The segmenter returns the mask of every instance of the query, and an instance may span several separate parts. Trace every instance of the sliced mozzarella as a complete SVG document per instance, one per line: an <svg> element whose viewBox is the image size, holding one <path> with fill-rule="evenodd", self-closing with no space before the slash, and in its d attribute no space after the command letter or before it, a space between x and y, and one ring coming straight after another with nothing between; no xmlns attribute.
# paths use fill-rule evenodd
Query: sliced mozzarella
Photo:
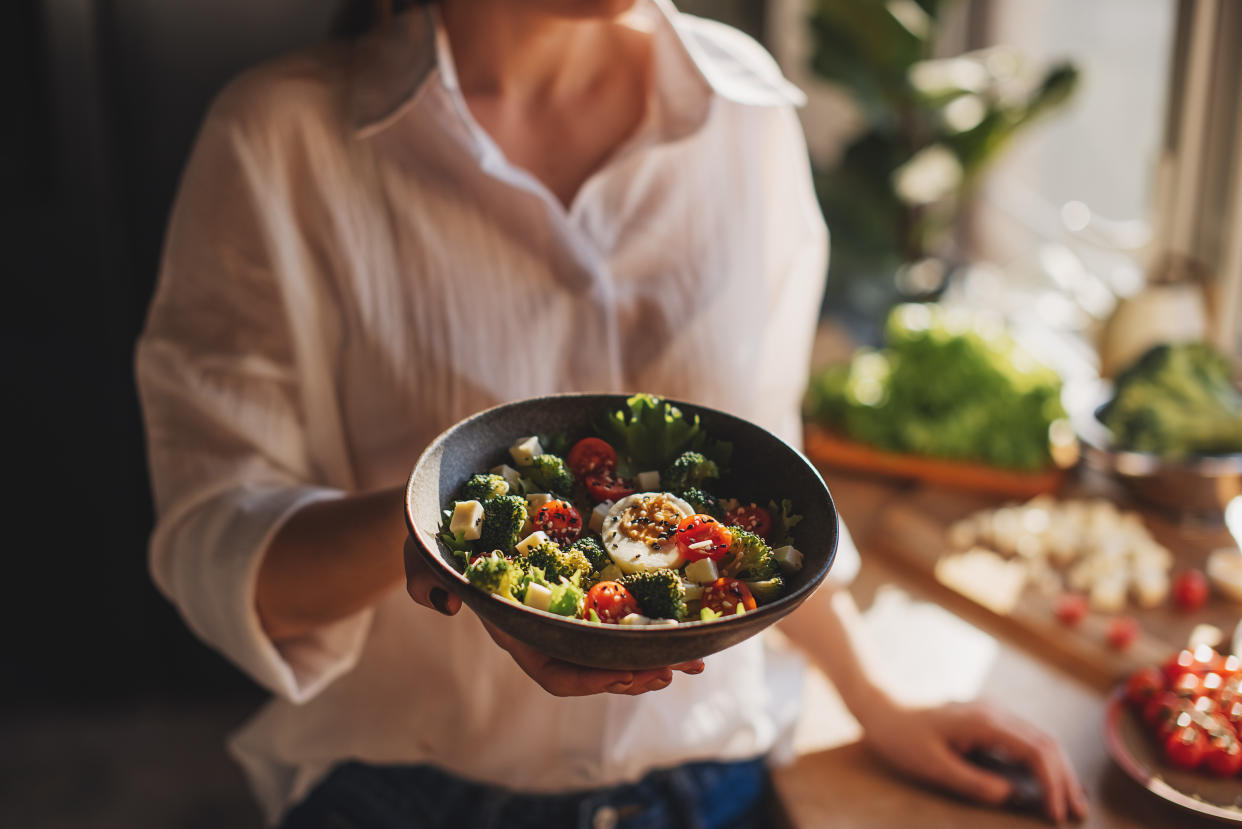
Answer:
<svg viewBox="0 0 1242 829"><path fill-rule="evenodd" d="M552 596L552 592L550 588L538 583L533 582L528 585L524 603L528 606L541 610L548 611Z"/></svg>
<svg viewBox="0 0 1242 829"><path fill-rule="evenodd" d="M621 525L630 518L640 515L648 502L644 499L659 499L677 514L676 520L692 515L695 511L684 501L669 493L645 492L631 495L621 499L614 504L605 517L601 537L605 549L618 567L626 574L663 569L679 569L686 562L671 533L667 538L661 539L651 536L646 539L631 538L622 532Z"/></svg>
<svg viewBox="0 0 1242 829"><path fill-rule="evenodd" d="M717 565L714 560L705 558L689 563L685 569L685 580L699 584L705 584L715 582L719 576Z"/></svg>
<svg viewBox="0 0 1242 829"><path fill-rule="evenodd" d="M531 436L520 439L510 447L509 451L515 462L519 467L529 465L534 458L544 453L537 437Z"/></svg>
<svg viewBox="0 0 1242 829"><path fill-rule="evenodd" d="M786 573L791 573L800 570L803 564L803 554L791 545L785 545L773 551L774 556L781 570Z"/></svg>
<svg viewBox="0 0 1242 829"><path fill-rule="evenodd" d="M604 521L609 511L613 505L614 501L604 501L595 507L589 519L589 528L597 533L602 533Z"/></svg>
<svg viewBox="0 0 1242 829"><path fill-rule="evenodd" d="M683 582L683 587L684 599L686 602L697 601L701 598L704 591L703 585L689 582Z"/></svg>
<svg viewBox="0 0 1242 829"><path fill-rule="evenodd" d="M530 534L524 538L515 545L516 552L520 555L526 555L534 548L551 540L544 531L537 531Z"/></svg>
<svg viewBox="0 0 1242 829"><path fill-rule="evenodd" d="M649 492L659 491L660 476L660 472L652 470L638 473L635 477L635 481L638 489Z"/></svg>
<svg viewBox="0 0 1242 829"><path fill-rule="evenodd" d="M484 508L478 500L470 500L457 503L454 508L449 528L450 532L456 534L460 532L466 540L474 540L479 538L484 517Z"/></svg>
<svg viewBox="0 0 1242 829"><path fill-rule="evenodd" d="M497 474L504 478L509 487L510 492L518 492L520 488L520 472L504 463L489 470L491 474Z"/></svg>

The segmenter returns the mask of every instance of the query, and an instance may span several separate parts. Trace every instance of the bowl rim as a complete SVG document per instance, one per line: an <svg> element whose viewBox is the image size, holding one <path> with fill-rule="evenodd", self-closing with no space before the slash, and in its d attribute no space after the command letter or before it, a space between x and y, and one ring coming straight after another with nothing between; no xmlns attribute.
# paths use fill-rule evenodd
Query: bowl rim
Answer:
<svg viewBox="0 0 1242 829"><path fill-rule="evenodd" d="M675 624L635 625L603 624L564 616L541 610L476 589L437 552L443 543L432 534L429 542L413 517L415 479L422 465L456 431L479 419L506 408L514 408L540 401L591 398L606 398L626 402L633 394L568 392L543 395L498 404L466 417L445 429L430 442L416 461L405 486L403 510L408 533L422 557L438 572L449 574L457 585L468 588L477 599L510 610L535 613L549 620L597 631L606 631L609 635L650 636L653 632L668 636L691 636L701 626L710 625L717 631L728 625L738 626L754 624L754 620L779 614L788 604L795 608L822 584L835 561L841 534L839 512L830 491L818 470L799 449L766 428L731 413L710 407L653 394L673 406L699 412L707 412L757 428L788 449L805 464L821 487L834 523L834 530L826 559L819 573L795 590L774 601L742 614L705 621L699 619Z"/></svg>

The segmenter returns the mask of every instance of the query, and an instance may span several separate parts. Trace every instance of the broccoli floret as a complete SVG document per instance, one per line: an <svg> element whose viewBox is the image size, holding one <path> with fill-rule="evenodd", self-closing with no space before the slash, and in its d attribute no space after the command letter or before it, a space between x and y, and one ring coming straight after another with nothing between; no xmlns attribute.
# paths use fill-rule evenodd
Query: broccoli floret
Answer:
<svg viewBox="0 0 1242 829"><path fill-rule="evenodd" d="M556 581L561 578L572 579L588 579L594 571L592 564L580 549L571 548L563 549L554 542L549 541L538 545L529 550L524 557L528 566L541 568L550 581Z"/></svg>
<svg viewBox="0 0 1242 829"><path fill-rule="evenodd" d="M774 578L760 581L749 581L745 582L758 605L766 604L779 598L784 592L784 577L778 576Z"/></svg>
<svg viewBox="0 0 1242 829"><path fill-rule="evenodd" d="M733 577L748 581L764 581L781 577L779 566L771 549L761 537L738 526L728 527L733 539L729 550L724 557L722 571Z"/></svg>
<svg viewBox="0 0 1242 829"><path fill-rule="evenodd" d="M472 585L487 592L520 601L516 594L523 576L522 567L498 553L494 552L490 555L477 558L465 569L465 576ZM525 590L523 585L520 590L524 594Z"/></svg>
<svg viewBox="0 0 1242 829"><path fill-rule="evenodd" d="M479 547L485 550L499 550L505 553L511 552L520 538L522 529L527 519L527 503L524 498L514 495L505 495L483 501L484 519L480 532Z"/></svg>
<svg viewBox="0 0 1242 829"><path fill-rule="evenodd" d="M501 475L495 474L474 474L465 485L463 489L463 500L476 500L481 502L510 493L508 483Z"/></svg>
<svg viewBox="0 0 1242 829"><path fill-rule="evenodd" d="M574 480L573 475L562 458L553 454L545 453L533 458L531 464L523 469L524 474L544 492L549 492L568 497L573 494Z"/></svg>
<svg viewBox="0 0 1242 829"><path fill-rule="evenodd" d="M725 512L714 495L696 487L690 487L681 492L680 497L688 503L697 513L709 515L719 520L723 520Z"/></svg>
<svg viewBox="0 0 1242 829"><path fill-rule="evenodd" d="M674 493L682 493L692 488L698 488L706 481L719 477L719 469L716 463L708 459L700 452L688 451L678 456L661 475L661 481L665 489Z"/></svg>
<svg viewBox="0 0 1242 829"><path fill-rule="evenodd" d="M583 606L585 598L585 593L575 582L568 580L561 580L561 582L553 587L548 609L551 612L559 615L575 617L579 615Z"/></svg>
<svg viewBox="0 0 1242 829"><path fill-rule="evenodd" d="M578 539L571 544L569 549L581 552L590 563L593 571L598 572L613 562L598 540L589 536L585 536Z"/></svg>
<svg viewBox="0 0 1242 829"><path fill-rule="evenodd" d="M543 570L539 567L529 566L523 567L515 559L512 564L522 575L514 582L513 595L517 601L524 602L529 587L533 582L551 588L552 584L548 580Z"/></svg>
<svg viewBox="0 0 1242 829"><path fill-rule="evenodd" d="M1228 359L1203 343L1184 343L1175 345L1159 345L1145 352L1139 360L1116 377L1114 398L1101 410L1101 419L1110 430L1117 445L1122 448L1176 458L1194 454L1212 454L1242 451L1242 397L1230 382Z"/></svg>
<svg viewBox="0 0 1242 829"><path fill-rule="evenodd" d="M678 572L668 569L641 572L625 576L620 581L637 601L641 612L648 617L680 619L685 616L684 588Z"/></svg>

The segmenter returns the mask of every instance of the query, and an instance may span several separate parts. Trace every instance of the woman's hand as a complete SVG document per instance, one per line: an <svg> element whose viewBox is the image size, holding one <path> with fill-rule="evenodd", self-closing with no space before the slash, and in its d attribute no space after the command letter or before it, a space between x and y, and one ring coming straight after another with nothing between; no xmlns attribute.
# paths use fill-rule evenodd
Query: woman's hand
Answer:
<svg viewBox="0 0 1242 829"><path fill-rule="evenodd" d="M907 708L879 699L874 707L859 717L865 730L865 741L872 751L893 767L907 775L971 799L996 806L1004 804L1014 792L1010 781L971 763L963 756L975 749L996 750L1028 768L1041 782L1046 816L1059 823L1070 817L1080 820L1087 812L1086 796L1064 752L1053 739L1014 716L981 702L955 703L928 709Z"/></svg>
<svg viewBox="0 0 1242 829"><path fill-rule="evenodd" d="M663 689L671 683L674 670L696 675L704 670L704 662L697 660L664 668L636 671L610 671L578 666L549 656L515 639L487 622L482 622L495 642L509 653L521 669L550 694L563 697L607 693L634 695ZM454 615L461 609L461 599L453 593L450 585L426 564L414 538L407 538L404 547L407 592L417 603L448 616Z"/></svg>

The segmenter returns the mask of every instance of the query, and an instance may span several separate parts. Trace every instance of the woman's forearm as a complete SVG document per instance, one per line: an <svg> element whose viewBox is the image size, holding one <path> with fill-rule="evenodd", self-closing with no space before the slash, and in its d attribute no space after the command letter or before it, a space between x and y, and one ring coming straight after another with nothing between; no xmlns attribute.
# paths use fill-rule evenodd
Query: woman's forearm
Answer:
<svg viewBox="0 0 1242 829"><path fill-rule="evenodd" d="M861 617L852 597L846 590L825 587L819 590L779 624L781 631L808 656L811 661L825 673L835 686L846 705L865 727L871 713L892 705L892 700L875 676L873 657L868 650Z"/></svg>
<svg viewBox="0 0 1242 829"><path fill-rule="evenodd" d="M261 562L256 586L256 605L263 629L275 641L299 635L346 617L374 603L384 593L403 582L402 546L407 532L402 519L402 488L313 503L295 513L278 531Z"/></svg>

